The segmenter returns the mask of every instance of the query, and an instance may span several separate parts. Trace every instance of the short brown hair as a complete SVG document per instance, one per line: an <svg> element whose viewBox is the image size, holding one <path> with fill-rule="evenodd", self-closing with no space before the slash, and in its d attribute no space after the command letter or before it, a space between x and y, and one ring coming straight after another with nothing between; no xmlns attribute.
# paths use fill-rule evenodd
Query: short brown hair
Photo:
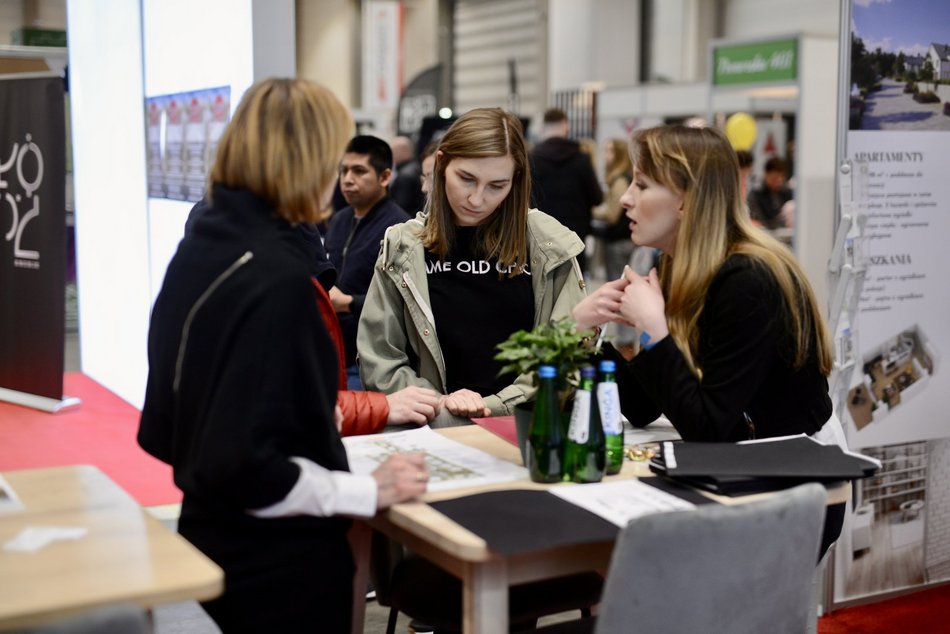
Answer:
<svg viewBox="0 0 950 634"><path fill-rule="evenodd" d="M543 115L543 123L545 124L558 123L568 121L568 116L562 109L556 108L548 108Z"/></svg>
<svg viewBox="0 0 950 634"><path fill-rule="evenodd" d="M247 190L261 197L273 206L274 213L290 222L316 222L320 214L321 197L333 183L344 148L352 133L353 122L349 112L327 88L308 80L280 78L261 80L248 89L220 140L214 164L209 175L209 199L213 183Z"/></svg>

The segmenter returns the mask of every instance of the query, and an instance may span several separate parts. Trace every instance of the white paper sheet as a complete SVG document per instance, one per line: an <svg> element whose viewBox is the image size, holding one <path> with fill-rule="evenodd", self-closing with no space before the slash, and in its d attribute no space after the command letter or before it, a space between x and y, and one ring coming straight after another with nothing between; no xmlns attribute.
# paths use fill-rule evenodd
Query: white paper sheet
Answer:
<svg viewBox="0 0 950 634"><path fill-rule="evenodd" d="M29 526L20 531L14 538L4 543L3 550L9 552L30 553L38 551L52 543L57 541L76 540L85 537L88 533L88 529L84 527L34 526Z"/></svg>
<svg viewBox="0 0 950 634"><path fill-rule="evenodd" d="M430 478L427 491L436 492L516 480L528 477L525 468L500 459L485 452L449 439L435 432L429 426L416 429L393 433L348 437L342 439L347 452L351 471L355 473L371 473L392 453L408 453L421 451L426 454L426 464Z"/></svg>
<svg viewBox="0 0 950 634"><path fill-rule="evenodd" d="M607 520L621 527L625 527L632 519L646 515L662 512L694 509L695 505L658 489L635 480L622 480L574 486L559 486L550 488L550 492Z"/></svg>

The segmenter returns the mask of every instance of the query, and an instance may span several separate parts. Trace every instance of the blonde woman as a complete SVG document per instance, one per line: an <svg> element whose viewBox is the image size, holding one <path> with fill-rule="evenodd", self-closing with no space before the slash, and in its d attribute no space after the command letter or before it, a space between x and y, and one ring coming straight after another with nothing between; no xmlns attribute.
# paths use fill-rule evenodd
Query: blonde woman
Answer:
<svg viewBox="0 0 950 634"><path fill-rule="evenodd" d="M326 88L304 80L266 79L246 92L219 144L207 195L208 206L195 220L170 263L152 313L148 339L149 377L138 437L143 449L173 466L175 484L184 492L178 531L225 570L225 594L202 605L223 631L350 631L353 562L346 535L351 520L339 516L372 516L376 510L423 493L427 476L421 455L393 456L369 476L351 475L338 430L341 415L335 409L338 386L338 352L318 309L313 249L296 225L314 222L330 195L341 156L352 129L350 114Z"/></svg>
<svg viewBox="0 0 950 634"><path fill-rule="evenodd" d="M735 153L723 135L713 129L667 126L638 131L633 140L634 182L622 198L634 243L661 249L660 271L642 277L628 270L624 278L609 283L575 308L574 315L584 328L610 321L626 322L640 329L645 350L630 364L622 390L631 422L644 426L664 412L685 440L732 441L819 431L833 414L826 381L832 362L826 325L807 279L790 251L752 224L744 212Z"/></svg>
<svg viewBox="0 0 950 634"><path fill-rule="evenodd" d="M514 406L534 395L530 376L498 376L501 363L494 361L495 346L517 330L570 315L570 311L585 295L585 284L575 257L584 249L577 235L540 210L529 210L531 179L521 124L515 116L495 107L471 110L456 121L439 142L426 209L414 219L388 229L359 323L358 342L361 376L366 388L388 393L413 385L437 390L444 410L458 418L512 414Z"/></svg>
<svg viewBox="0 0 950 634"><path fill-rule="evenodd" d="M632 146L634 181L622 198L634 244L661 249L660 271L641 276L628 269L623 278L607 283L575 308L573 315L582 327L594 327L610 320L631 324L641 331L642 350L629 364L617 357L622 410L635 426L643 426L665 413L684 440L727 442L805 433L827 443L845 444L839 421L833 414L827 380L833 363L827 327L804 272L786 247L753 225L744 210L736 154L722 133L712 129L665 126L636 132ZM820 557L841 532L844 504L828 508Z"/></svg>

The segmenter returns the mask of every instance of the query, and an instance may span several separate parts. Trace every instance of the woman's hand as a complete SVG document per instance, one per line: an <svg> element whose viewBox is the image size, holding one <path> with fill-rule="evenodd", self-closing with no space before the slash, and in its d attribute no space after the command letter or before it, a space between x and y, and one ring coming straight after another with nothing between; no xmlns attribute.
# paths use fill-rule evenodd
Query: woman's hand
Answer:
<svg viewBox="0 0 950 634"><path fill-rule="evenodd" d="M627 266L624 274L629 283L624 290L623 296L620 302L620 313L623 319L640 330L648 333L652 342L656 342L669 335L665 314L665 302L655 268L651 270L648 276L640 276Z"/></svg>
<svg viewBox="0 0 950 634"><path fill-rule="evenodd" d="M572 311L572 318L576 321L578 330L588 330L611 321L623 322L620 311L621 301L624 295L624 289L628 286L629 282L624 276L619 279L607 282L576 305Z"/></svg>
<svg viewBox="0 0 950 634"><path fill-rule="evenodd" d="M466 389L462 389L442 397L441 405L452 414L456 416L468 418L489 416L492 412L486 405L481 395L476 392Z"/></svg>
<svg viewBox="0 0 950 634"><path fill-rule="evenodd" d="M393 454L382 463L372 474L377 484L377 509L384 509L394 504L414 499L425 492L429 478L428 472L425 465L425 452L417 452L406 454Z"/></svg>

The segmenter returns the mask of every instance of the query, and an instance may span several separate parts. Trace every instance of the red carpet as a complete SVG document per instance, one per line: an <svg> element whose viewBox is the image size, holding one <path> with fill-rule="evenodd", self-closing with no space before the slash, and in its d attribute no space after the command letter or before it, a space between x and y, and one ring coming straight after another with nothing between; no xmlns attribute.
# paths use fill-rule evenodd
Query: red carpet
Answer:
<svg viewBox="0 0 950 634"><path fill-rule="evenodd" d="M94 464L121 486L144 507L181 502L181 492L173 485L171 467L153 458L140 449L135 439L140 411L81 373L65 373L64 394L81 398L82 403L78 408L57 414L50 414L0 401L0 471L77 464Z"/></svg>
<svg viewBox="0 0 950 634"><path fill-rule="evenodd" d="M950 632L947 608L950 604L950 584L945 584L934 588L921 591L877 603L838 610L819 619L817 630L819 634L867 634L902 633L913 634L922 633L933 634Z"/></svg>

